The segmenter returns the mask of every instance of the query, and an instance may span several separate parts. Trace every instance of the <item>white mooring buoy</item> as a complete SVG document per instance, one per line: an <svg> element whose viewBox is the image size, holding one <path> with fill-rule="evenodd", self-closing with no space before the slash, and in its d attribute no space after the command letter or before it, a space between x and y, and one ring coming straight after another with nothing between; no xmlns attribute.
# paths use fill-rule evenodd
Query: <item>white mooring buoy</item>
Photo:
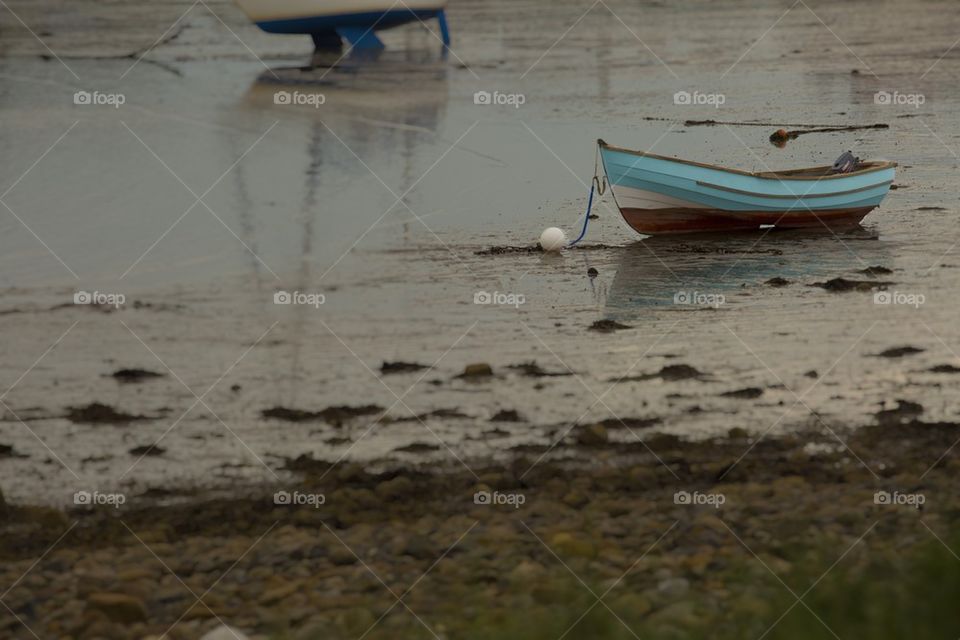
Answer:
<svg viewBox="0 0 960 640"><path fill-rule="evenodd" d="M555 227L549 227L543 231L540 237L539 242L544 251L553 252L559 251L565 247L567 243L566 235L562 229Z"/></svg>

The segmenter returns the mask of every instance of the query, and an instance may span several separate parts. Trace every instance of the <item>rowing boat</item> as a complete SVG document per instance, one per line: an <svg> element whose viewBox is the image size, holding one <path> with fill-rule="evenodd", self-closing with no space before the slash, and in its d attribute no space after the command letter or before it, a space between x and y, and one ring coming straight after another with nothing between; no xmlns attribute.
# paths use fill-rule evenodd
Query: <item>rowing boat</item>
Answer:
<svg viewBox="0 0 960 640"><path fill-rule="evenodd" d="M598 139L599 152L610 189L621 214L628 225L637 232L648 235L713 231L749 230L769 227L786 228L824 227L835 229L854 227L886 197L894 178L896 162L870 161L858 164L855 170L847 173L833 173L831 165L783 171L749 172L617 147Z"/></svg>
<svg viewBox="0 0 960 640"><path fill-rule="evenodd" d="M398 3L385 0L235 0L241 9L259 27L266 32L280 34L308 34L312 36L316 47L320 49L338 48L341 44L341 38L345 39L355 48L382 48L383 44L374 32L412 22L437 18L444 44L449 46L449 35L444 12L447 0L411 0L407 3Z"/></svg>

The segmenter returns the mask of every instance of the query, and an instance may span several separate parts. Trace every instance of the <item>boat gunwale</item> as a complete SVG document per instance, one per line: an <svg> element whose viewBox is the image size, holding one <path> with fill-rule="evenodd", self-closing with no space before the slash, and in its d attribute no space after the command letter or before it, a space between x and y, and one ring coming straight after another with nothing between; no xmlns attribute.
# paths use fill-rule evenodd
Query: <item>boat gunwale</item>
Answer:
<svg viewBox="0 0 960 640"><path fill-rule="evenodd" d="M866 164L865 168L847 173L828 174L817 176L804 176L794 177L773 171L759 172L751 172L705 163L660 155L626 148L608 144L602 139L598 139L597 144L602 149L607 149L633 155L683 164L762 179L781 182L794 181L815 181L839 179L862 175L897 167L897 163L892 161L873 161ZM828 170L831 166L820 166L786 171L808 171L816 169Z"/></svg>

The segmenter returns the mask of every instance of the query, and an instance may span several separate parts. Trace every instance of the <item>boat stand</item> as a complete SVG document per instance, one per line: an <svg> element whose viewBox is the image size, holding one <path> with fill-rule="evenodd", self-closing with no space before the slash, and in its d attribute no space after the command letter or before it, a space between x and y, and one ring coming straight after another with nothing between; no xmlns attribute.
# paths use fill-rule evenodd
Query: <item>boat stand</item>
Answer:
<svg viewBox="0 0 960 640"><path fill-rule="evenodd" d="M372 28L365 29L350 27L344 27L337 30L340 35L349 42L352 48L358 50L380 50L385 48L385 44L379 39Z"/></svg>
<svg viewBox="0 0 960 640"><path fill-rule="evenodd" d="M354 50L383 50L385 46L372 30L356 28L343 27L311 33L316 52L337 52L343 50L343 40L347 41Z"/></svg>
<svg viewBox="0 0 960 640"><path fill-rule="evenodd" d="M343 47L343 40L347 41L354 50L381 50L385 48L384 44L376 34L373 28L347 27L336 27L310 33L317 51L340 51ZM449 49L451 41L449 28L444 10L439 10L436 14L442 41L445 48Z"/></svg>
<svg viewBox="0 0 960 640"><path fill-rule="evenodd" d="M312 38L316 51L322 52L327 51L340 52L343 47L342 39L335 29L323 30L325 31L314 32L310 34Z"/></svg>
<svg viewBox="0 0 960 640"><path fill-rule="evenodd" d="M449 49L451 42L448 25L445 14L445 10L440 10L437 15L438 25L441 33L442 41L445 47Z"/></svg>

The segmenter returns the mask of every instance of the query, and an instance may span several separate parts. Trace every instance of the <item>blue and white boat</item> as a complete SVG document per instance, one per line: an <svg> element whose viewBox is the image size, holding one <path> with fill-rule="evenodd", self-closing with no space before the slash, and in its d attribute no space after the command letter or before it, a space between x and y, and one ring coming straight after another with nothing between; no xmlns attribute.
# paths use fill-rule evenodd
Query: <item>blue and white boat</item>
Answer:
<svg viewBox="0 0 960 640"><path fill-rule="evenodd" d="M615 147L598 139L599 152L610 189L623 218L632 229L647 235L712 231L750 230L769 227L784 228L846 228L855 226L885 198L894 179L896 162L870 161L858 164L855 170L847 173L833 173L831 165L793 170L754 173Z"/></svg>
<svg viewBox="0 0 960 640"><path fill-rule="evenodd" d="M329 49L341 47L341 38L346 40L355 48L383 48L383 44L374 32L412 22L437 18L444 45L449 46L450 40L445 17L446 0L329 0L235 0L245 14L265 32L280 34L311 34L317 48Z"/></svg>

